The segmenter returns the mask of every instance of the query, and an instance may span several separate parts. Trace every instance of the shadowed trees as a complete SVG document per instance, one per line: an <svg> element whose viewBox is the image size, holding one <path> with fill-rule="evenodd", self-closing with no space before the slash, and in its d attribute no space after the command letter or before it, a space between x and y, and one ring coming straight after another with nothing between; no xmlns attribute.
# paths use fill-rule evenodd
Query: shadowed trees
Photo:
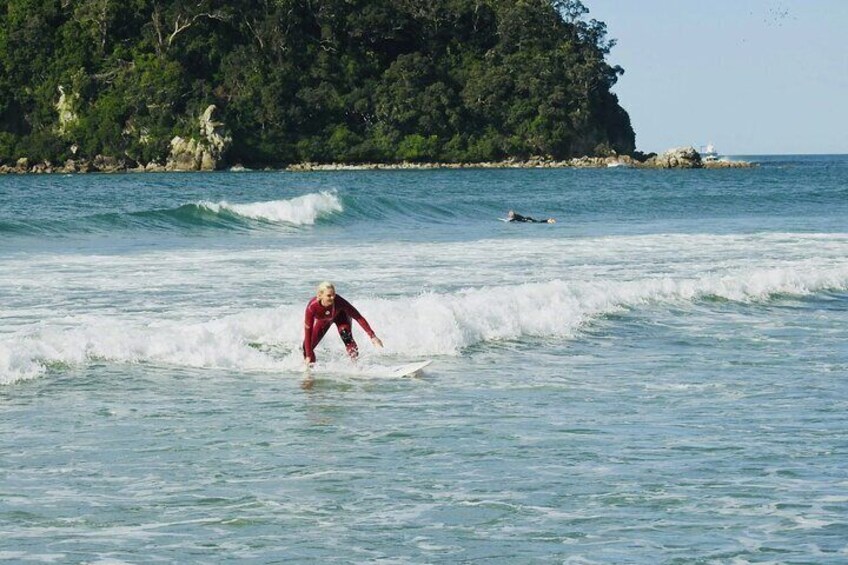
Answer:
<svg viewBox="0 0 848 565"><path fill-rule="evenodd" d="M233 140L228 159L250 166L277 166L296 161L472 161L541 155L559 158L611 152L631 153L635 145L629 118L610 89L624 71L605 62L612 46L603 23L586 19L587 9L577 0L181 0L0 0L0 162L23 156L57 161L70 156L111 155L143 163L166 159L170 137L195 135L198 116L208 104L215 104ZM60 124L60 88L65 93Z"/></svg>

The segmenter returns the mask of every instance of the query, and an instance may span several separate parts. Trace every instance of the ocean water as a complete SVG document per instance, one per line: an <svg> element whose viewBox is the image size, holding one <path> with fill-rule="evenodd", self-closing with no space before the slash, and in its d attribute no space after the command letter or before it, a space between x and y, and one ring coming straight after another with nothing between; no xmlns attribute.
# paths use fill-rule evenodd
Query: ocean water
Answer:
<svg viewBox="0 0 848 565"><path fill-rule="evenodd" d="M0 562L120 564L127 563L848 563L848 156L766 156L753 169L684 171L617 169L398 171L316 173L254 172L198 174L0 176ZM299 348L304 306L324 278L364 314L386 346L377 350L355 325L363 358L352 367L333 329L317 349L319 361L310 379L304 376ZM434 360L420 378L379 379L374 369L430 358ZM510 208L535 217L556 217L556 225L498 222Z"/></svg>

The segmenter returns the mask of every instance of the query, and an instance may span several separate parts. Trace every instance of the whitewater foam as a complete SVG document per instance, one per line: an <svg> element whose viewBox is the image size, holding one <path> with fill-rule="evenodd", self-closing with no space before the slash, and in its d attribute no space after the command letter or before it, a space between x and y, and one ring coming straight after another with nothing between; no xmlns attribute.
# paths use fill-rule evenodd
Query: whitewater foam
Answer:
<svg viewBox="0 0 848 565"><path fill-rule="evenodd" d="M374 351L358 327L354 328L364 358L384 354L396 360L438 355L458 356L465 348L481 343L526 338L573 339L584 325L600 317L630 309L684 304L711 297L740 302L766 301L774 295L800 295L848 288L848 264L838 267L810 270L801 266L770 269L749 269L685 279L662 277L633 280L569 281L562 280L497 287L466 288L452 293L429 292L409 297L357 300L357 305L386 344L384 351ZM97 359L120 363L148 363L207 368L232 368L261 371L293 371L301 368L300 346L303 304L258 309L203 322L164 320L155 323L80 315L54 324L4 335L0 343L0 384L36 377L55 364L78 365ZM319 360L343 359L344 350L332 330L319 349ZM256 344L274 344L266 348L252 346Z"/></svg>
<svg viewBox="0 0 848 565"><path fill-rule="evenodd" d="M295 225L313 225L319 218L343 211L343 207L340 199L336 193L327 191L312 193L290 199L242 204L235 204L224 201L217 202L199 201L197 205L218 214L222 212L226 212L250 219L274 222L280 222Z"/></svg>

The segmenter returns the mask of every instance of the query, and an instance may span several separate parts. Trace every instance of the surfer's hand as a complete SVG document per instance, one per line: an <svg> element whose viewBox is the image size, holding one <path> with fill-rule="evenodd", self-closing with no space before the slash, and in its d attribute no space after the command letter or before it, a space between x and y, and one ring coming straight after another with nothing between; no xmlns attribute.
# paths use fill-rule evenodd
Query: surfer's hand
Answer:
<svg viewBox="0 0 848 565"><path fill-rule="evenodd" d="M383 347L383 343L382 342L377 336L372 336L371 340L374 346L381 348Z"/></svg>

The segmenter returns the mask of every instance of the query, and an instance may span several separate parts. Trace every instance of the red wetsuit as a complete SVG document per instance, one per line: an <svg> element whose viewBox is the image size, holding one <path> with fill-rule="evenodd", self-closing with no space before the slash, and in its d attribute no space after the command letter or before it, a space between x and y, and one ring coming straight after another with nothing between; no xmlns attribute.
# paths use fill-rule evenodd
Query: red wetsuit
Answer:
<svg viewBox="0 0 848 565"><path fill-rule="evenodd" d="M337 294L334 303L331 307L323 307L315 296L308 304L305 311L304 338L303 347L304 357L311 362L315 361L314 349L323 337L331 325L335 323L349 355L355 359L358 355L358 348L351 332L351 319L356 320L369 337L373 338L375 334L365 318L348 302Z"/></svg>

